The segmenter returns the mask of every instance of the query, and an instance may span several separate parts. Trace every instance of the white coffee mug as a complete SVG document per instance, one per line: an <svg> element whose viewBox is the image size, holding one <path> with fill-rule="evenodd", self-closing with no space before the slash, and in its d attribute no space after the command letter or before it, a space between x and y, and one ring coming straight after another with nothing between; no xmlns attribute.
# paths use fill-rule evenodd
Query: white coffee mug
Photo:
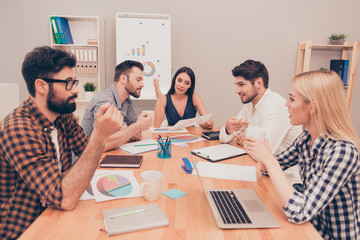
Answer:
<svg viewBox="0 0 360 240"><path fill-rule="evenodd" d="M158 199L161 193L162 181L163 176L162 172L153 170L149 170L141 173L141 183L140 187L145 199L149 201L153 201Z"/></svg>
<svg viewBox="0 0 360 240"><path fill-rule="evenodd" d="M246 131L246 135L249 136L253 137L262 141L265 141L265 134L266 132L264 128L258 127L254 127L248 126L250 127L247 127Z"/></svg>

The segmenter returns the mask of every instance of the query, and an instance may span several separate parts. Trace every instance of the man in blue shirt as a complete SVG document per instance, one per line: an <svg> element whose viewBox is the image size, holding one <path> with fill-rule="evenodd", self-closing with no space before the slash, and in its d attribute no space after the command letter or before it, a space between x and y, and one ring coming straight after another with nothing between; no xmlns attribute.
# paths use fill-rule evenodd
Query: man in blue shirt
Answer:
<svg viewBox="0 0 360 240"><path fill-rule="evenodd" d="M143 87L143 66L140 62L127 60L116 66L115 71L114 83L109 87L103 90L99 93L90 101L85 110L84 116L81 125L87 135L90 136L93 130L94 122L97 111L101 105L107 102L114 106L121 111L127 126L109 137L107 144L105 146L104 151L106 151L116 147L130 140L135 141L141 140L141 132L149 128L152 123L152 118L146 114L140 114L138 119L133 108L131 98L130 100L130 95L136 98L139 98Z"/></svg>

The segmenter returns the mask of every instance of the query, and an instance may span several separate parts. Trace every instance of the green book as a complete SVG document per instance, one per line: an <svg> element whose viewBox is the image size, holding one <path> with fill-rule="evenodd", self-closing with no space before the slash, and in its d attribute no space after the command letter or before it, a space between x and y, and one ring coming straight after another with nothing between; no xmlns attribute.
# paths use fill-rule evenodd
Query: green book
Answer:
<svg viewBox="0 0 360 240"><path fill-rule="evenodd" d="M60 36L56 22L55 17L50 17L51 25L53 30L54 36L56 43L56 44L60 44L62 43L61 40Z"/></svg>

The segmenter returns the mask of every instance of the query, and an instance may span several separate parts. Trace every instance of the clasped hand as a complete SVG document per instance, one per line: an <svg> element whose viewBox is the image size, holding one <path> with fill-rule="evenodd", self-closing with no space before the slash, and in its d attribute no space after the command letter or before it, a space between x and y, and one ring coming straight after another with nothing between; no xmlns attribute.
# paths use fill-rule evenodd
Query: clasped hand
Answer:
<svg viewBox="0 0 360 240"><path fill-rule="evenodd" d="M152 118L149 114L145 113L141 113L138 118L136 122L138 129L140 132L148 129L151 127L153 119Z"/></svg>
<svg viewBox="0 0 360 240"><path fill-rule="evenodd" d="M120 111L109 103L108 103L101 105L96 115L95 124L95 129L99 134L100 135L106 138L108 137L122 128L123 122L123 117Z"/></svg>

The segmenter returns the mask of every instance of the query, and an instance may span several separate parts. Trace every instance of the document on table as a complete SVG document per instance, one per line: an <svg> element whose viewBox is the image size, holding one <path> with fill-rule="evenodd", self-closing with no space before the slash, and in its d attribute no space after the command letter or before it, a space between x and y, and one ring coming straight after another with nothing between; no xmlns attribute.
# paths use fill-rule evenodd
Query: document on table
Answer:
<svg viewBox="0 0 360 240"><path fill-rule="evenodd" d="M246 150L227 144L221 144L219 145L211 146L199 149L195 149L191 151L191 153L212 162L215 162L246 154Z"/></svg>
<svg viewBox="0 0 360 240"><path fill-rule="evenodd" d="M201 175L201 177L210 177L214 178L227 179L243 181L250 181L255 182L257 181L256 176L256 167L248 166L242 166L230 164L211 163L207 162L198 162L196 166L199 171ZM192 174L197 175L195 168Z"/></svg>
<svg viewBox="0 0 360 240"><path fill-rule="evenodd" d="M173 127L162 127L158 128L150 127L150 129L152 132L153 133L159 133L157 134L162 133L184 133L188 132L188 130L184 128L174 129L171 128Z"/></svg>
<svg viewBox="0 0 360 240"><path fill-rule="evenodd" d="M155 140L151 139L148 139L140 141L124 144L119 146L118 149L122 150L131 154L136 154L154 150L158 149L157 148L157 143Z"/></svg>
<svg viewBox="0 0 360 240"><path fill-rule="evenodd" d="M168 129L172 130L175 129L179 129L183 128L200 124L205 122L211 118L212 114L212 113L206 115L193 118L180 120L173 126Z"/></svg>

